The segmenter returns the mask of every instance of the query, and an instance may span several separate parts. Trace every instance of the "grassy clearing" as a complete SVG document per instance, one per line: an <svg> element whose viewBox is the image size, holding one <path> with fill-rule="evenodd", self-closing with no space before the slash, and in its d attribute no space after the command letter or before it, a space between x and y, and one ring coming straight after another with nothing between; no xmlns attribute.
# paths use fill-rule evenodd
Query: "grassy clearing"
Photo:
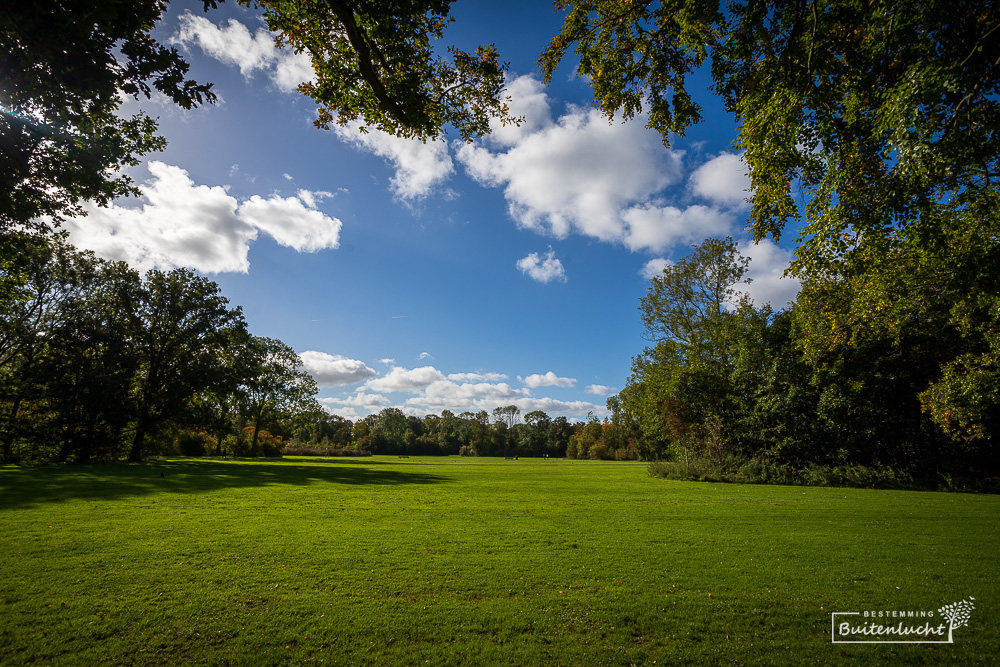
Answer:
<svg viewBox="0 0 1000 667"><path fill-rule="evenodd" d="M702 664L993 664L1000 649L997 605L1000 574L1000 497L895 491L683 483L649 478L645 465L620 462L372 457L363 459L255 461L180 460L134 465L0 469L0 665L187 664L438 664L601 665ZM954 645L831 645L829 612L877 609L931 610L969 596L977 598L969 626L956 630Z"/></svg>

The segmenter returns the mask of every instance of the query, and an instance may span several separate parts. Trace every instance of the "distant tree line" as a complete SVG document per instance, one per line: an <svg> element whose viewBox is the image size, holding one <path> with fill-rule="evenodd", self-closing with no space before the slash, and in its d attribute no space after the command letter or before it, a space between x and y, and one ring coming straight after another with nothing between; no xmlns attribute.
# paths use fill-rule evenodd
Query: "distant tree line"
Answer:
<svg viewBox="0 0 1000 667"><path fill-rule="evenodd" d="M614 446L606 436L611 424L592 416L585 422L572 423L564 416L551 417L543 411L532 411L522 415L516 405L497 407L490 413L484 410L456 413L444 409L440 415L408 416L398 408L391 407L354 422L338 416L326 414L302 415L295 432L293 446L325 450L351 448L379 454L551 457L606 459L637 459L640 454L626 443L620 447Z"/></svg>
<svg viewBox="0 0 1000 667"><path fill-rule="evenodd" d="M107 262L75 249L58 236L24 235L6 237L19 248L0 265L3 296L0 303L0 455L3 461L140 460L149 453L181 447L186 451L254 455L279 452L279 433L290 431L294 415L320 410L314 398L317 386L292 349L278 340L250 335L239 307L231 308L215 283L184 269L146 272L145 277L121 262Z"/></svg>

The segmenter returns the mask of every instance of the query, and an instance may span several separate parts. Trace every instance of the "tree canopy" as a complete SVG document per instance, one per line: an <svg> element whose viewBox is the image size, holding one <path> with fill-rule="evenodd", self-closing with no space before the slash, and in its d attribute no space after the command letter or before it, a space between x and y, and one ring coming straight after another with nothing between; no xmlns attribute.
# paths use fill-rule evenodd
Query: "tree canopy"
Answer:
<svg viewBox="0 0 1000 667"><path fill-rule="evenodd" d="M316 126L327 129L333 121L342 125L356 121L396 135L425 139L436 137L449 125L467 140L490 132L490 119L512 122L503 92L505 67L493 45L481 45L472 54L450 45L443 56L433 43L443 38L453 0L239 0L243 4L260 7L269 28L278 34L277 42L309 55L313 63L314 79L301 85L300 90L320 106Z"/></svg>
<svg viewBox="0 0 1000 667"><path fill-rule="evenodd" d="M29 225L41 226L81 212L80 203L86 199L104 205L117 197L138 193L121 169L138 164L139 155L162 149L163 139L156 135L156 121L142 113L128 118L118 115L123 96L149 97L154 89L185 109L216 100L210 86L187 79L188 66L175 49L164 47L150 36L166 6L165 0L110 0L96 3L80 0L53 2L4 3L0 15L0 147L0 232Z"/></svg>

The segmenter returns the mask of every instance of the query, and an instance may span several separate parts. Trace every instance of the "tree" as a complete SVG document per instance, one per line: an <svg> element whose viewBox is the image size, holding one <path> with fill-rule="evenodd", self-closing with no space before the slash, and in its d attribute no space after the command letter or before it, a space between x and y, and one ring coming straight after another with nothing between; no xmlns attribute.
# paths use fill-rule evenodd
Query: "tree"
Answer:
<svg viewBox="0 0 1000 667"><path fill-rule="evenodd" d="M489 133L491 118L506 123L513 122L503 95L505 66L492 45L479 46L473 54L450 45L447 58L437 54L431 43L443 38L452 0L243 0L242 4L261 7L268 27L278 33L278 41L312 57L315 79L300 86L301 91L320 105L316 126L327 129L333 121L343 125L356 120L392 134L427 139L437 137L449 124L466 140Z"/></svg>
<svg viewBox="0 0 1000 667"><path fill-rule="evenodd" d="M739 289L740 284L750 284L750 279L744 279L750 260L739 253L736 243L729 236L725 239L706 239L702 244L694 246L691 254L674 264L667 265L660 274L652 278L648 293L639 301L646 338L656 342L669 342L678 346L685 357L702 356L719 359L725 354L725 348L718 339L723 324L728 317L727 308L735 307L745 299Z"/></svg>
<svg viewBox="0 0 1000 667"><path fill-rule="evenodd" d="M520 409L514 405L507 405L509 406L498 407L493 410L493 419L495 423L504 423L508 429L513 428L520 418Z"/></svg>
<svg viewBox="0 0 1000 667"><path fill-rule="evenodd" d="M405 414L398 408L388 407L373 416L370 434L370 449L375 453L397 453L405 450L405 439L409 429L409 423Z"/></svg>
<svg viewBox="0 0 1000 667"><path fill-rule="evenodd" d="M38 413L39 401L52 400L54 393L75 391L75 384L58 375L56 358L74 346L91 361L95 361L104 342L119 335L112 323L118 316L118 309L103 295L98 295L109 276L106 266L91 254L77 252L58 235L48 240L23 232L6 237L21 249L0 273L0 281L7 286L6 298L0 298L0 404L4 404L2 446L2 460L12 460L12 448L19 433L56 428L50 419L41 419ZM95 372L90 396L99 403L111 386L110 382ZM80 373L87 364L81 359L63 369ZM128 401L119 397L101 408L113 407L124 408ZM20 417L22 406L31 406L30 416Z"/></svg>
<svg viewBox="0 0 1000 667"><path fill-rule="evenodd" d="M163 140L155 134L156 122L142 113L129 118L118 115L123 95L148 98L154 89L185 109L216 99L209 86L185 79L188 66L175 50L164 47L149 35L167 5L163 0L108 0L97 3L80 0L54 2L5 3L0 12L0 164L0 234L26 227L38 228L81 213L81 201L88 200L104 205L119 196L138 193L122 170L138 163L137 156L163 148Z"/></svg>
<svg viewBox="0 0 1000 667"><path fill-rule="evenodd" d="M744 278L750 259L742 257L732 238L707 240L693 247L693 252L652 279L648 293L641 300L640 308L647 338L656 343L633 360L633 371L625 389L619 395L618 412L638 415L638 428L646 437L652 456L667 443L675 443L688 459L689 450L708 448L716 456L734 445L731 432L737 399L734 394L733 375L739 349L739 340L749 321L760 314L739 287L750 282Z"/></svg>
<svg viewBox="0 0 1000 667"><path fill-rule="evenodd" d="M252 432L250 456L258 455L258 439L263 426L270 421L280 418L291 418L295 413L320 410L314 399L317 390L315 380L301 366L301 360L292 348L278 340L264 337L250 336L247 342L247 349L242 358L241 369L242 378L238 391L241 414L250 421Z"/></svg>
<svg viewBox="0 0 1000 667"><path fill-rule="evenodd" d="M876 260L896 230L920 226L931 208L959 211L993 188L1000 145L1000 110L995 103L1000 84L1000 40L995 39L1000 12L992 1L980 0L956 4L942 0L808 0L725 3L682 0L637 3L630 0L561 0L556 6L567 12L563 27L538 61L547 80L572 47L580 58L579 72L591 78L595 101L608 116L632 117L647 105L649 124L667 139L701 118L687 88L688 75L710 58L715 89L740 125L737 146L743 148L751 179L751 224L755 237L779 236L788 221L800 221L802 212L792 193L799 190L807 197L806 220L798 270L815 275L856 246L868 249Z"/></svg>
<svg viewBox="0 0 1000 667"><path fill-rule="evenodd" d="M165 422L182 413L187 402L194 396L221 381L225 376L218 371L221 351L231 340L230 329L244 329L245 325L240 308L230 309L217 284L186 269L176 269L170 272L150 271L142 281L134 271L123 269L116 286L128 320L128 338L132 352L140 364L134 388L136 407L135 433L129 455L129 461L141 460L147 435L153 433Z"/></svg>

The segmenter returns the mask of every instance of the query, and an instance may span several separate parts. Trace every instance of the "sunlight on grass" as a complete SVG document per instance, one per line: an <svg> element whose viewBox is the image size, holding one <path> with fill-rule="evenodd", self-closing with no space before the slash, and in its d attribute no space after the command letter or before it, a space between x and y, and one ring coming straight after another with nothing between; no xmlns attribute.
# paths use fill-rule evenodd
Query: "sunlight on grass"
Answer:
<svg viewBox="0 0 1000 667"><path fill-rule="evenodd" d="M719 485L670 482L647 477L644 463L375 457L365 459L253 461L175 460L138 465L0 468L0 516L4 526L0 559L0 662L11 665L178 664L512 664L559 665L684 663L991 664L1000 646L995 605L1000 544L996 529L1000 498L993 496L819 488ZM971 596L978 601L969 623L949 646L832 645L830 612L876 609L932 609Z"/></svg>

